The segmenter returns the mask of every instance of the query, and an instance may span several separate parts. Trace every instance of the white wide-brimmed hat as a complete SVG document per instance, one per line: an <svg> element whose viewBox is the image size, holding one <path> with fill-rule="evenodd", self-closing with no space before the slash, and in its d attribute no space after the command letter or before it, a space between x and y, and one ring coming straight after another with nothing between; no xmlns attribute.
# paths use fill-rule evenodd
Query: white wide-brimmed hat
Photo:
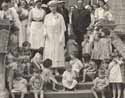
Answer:
<svg viewBox="0 0 125 98"><path fill-rule="evenodd" d="M58 0L52 0L50 1L49 1L47 5L50 6L56 6L58 4Z"/></svg>

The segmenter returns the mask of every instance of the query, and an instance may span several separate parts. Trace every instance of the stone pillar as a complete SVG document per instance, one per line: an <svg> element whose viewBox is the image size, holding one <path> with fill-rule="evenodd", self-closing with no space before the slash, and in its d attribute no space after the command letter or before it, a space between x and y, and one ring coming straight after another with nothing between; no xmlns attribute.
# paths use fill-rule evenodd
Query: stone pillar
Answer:
<svg viewBox="0 0 125 98"><path fill-rule="evenodd" d="M9 33L10 29L10 24L9 20L0 20L0 98L9 98L5 83L5 56L7 52L8 46Z"/></svg>
<svg viewBox="0 0 125 98"><path fill-rule="evenodd" d="M8 98L8 94L9 95L7 90L5 86L5 67L4 63L5 57L6 54L4 53L0 53L0 98Z"/></svg>

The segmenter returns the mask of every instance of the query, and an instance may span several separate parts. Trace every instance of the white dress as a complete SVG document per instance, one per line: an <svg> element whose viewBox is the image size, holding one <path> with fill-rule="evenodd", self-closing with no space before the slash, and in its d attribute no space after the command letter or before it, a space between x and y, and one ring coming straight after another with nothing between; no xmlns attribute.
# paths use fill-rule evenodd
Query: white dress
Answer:
<svg viewBox="0 0 125 98"><path fill-rule="evenodd" d="M75 79L76 75L75 75L74 71L68 72L69 71L65 71L63 74L63 76L62 83L65 88L72 89L77 85L77 81Z"/></svg>
<svg viewBox="0 0 125 98"><path fill-rule="evenodd" d="M23 78L19 79L21 80L13 80L13 87L12 91L13 93L16 92L27 93L27 80Z"/></svg>
<svg viewBox="0 0 125 98"><path fill-rule="evenodd" d="M60 67L64 66L64 52L65 40L64 33L66 29L64 20L62 15L58 13L52 14L54 13L49 13L45 18L44 24L45 22L45 27L44 32L46 36L45 44L44 55L44 59L48 59L46 58L52 59L53 65L52 67Z"/></svg>
<svg viewBox="0 0 125 98"><path fill-rule="evenodd" d="M115 63L113 60L109 65L110 72L109 77L110 84L111 83L122 83L123 82L122 77L120 66L120 63Z"/></svg>
<svg viewBox="0 0 125 98"><path fill-rule="evenodd" d="M41 47L44 47L44 36L43 31L44 27L43 23L42 19L43 20L45 15L45 11L43 9L39 9L35 7L36 8L34 8L30 11L30 15L29 16L31 20L31 26L29 27L30 29L30 34L29 41L31 44L31 48L33 49L37 49Z"/></svg>
<svg viewBox="0 0 125 98"><path fill-rule="evenodd" d="M104 14L105 13L104 9L100 7L101 8L97 8L95 11L95 18L96 20L105 19Z"/></svg>
<svg viewBox="0 0 125 98"><path fill-rule="evenodd" d="M73 59L75 60L71 60L70 62L72 66L72 70L75 72L79 73L83 66L82 62L78 59Z"/></svg>

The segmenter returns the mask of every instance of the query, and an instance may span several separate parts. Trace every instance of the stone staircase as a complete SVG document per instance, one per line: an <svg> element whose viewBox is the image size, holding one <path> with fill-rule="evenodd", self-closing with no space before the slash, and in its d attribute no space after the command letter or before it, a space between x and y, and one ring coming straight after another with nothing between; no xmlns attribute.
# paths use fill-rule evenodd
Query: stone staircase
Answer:
<svg viewBox="0 0 125 98"><path fill-rule="evenodd" d="M74 91L64 91L62 86L57 86L58 91L49 91L45 92L44 97L45 98L94 98L93 93L92 95L91 89L93 85L93 83L91 82L86 82L84 83L79 83L76 90ZM125 59L125 42L124 44L125 40L125 36L124 32L122 36L120 33L116 32L112 35L112 38L113 46L118 49L118 50L122 55ZM109 89L107 89L106 94L106 98L113 98L111 97L112 95L111 90ZM31 93L30 93L26 95L25 98L34 98L33 94ZM57 77L60 82L61 78L61 77L57 76ZM16 98L19 98L19 95L17 95ZM101 98L100 96L99 98Z"/></svg>
<svg viewBox="0 0 125 98"><path fill-rule="evenodd" d="M73 91L64 91L62 87L57 87L61 90L55 91L49 91L45 92L44 97L45 98L94 98L93 94L91 92L91 87L93 86L92 82L87 82L85 83L79 83L77 89ZM33 94L31 93L27 94L26 94L25 98L34 98ZM17 94L16 98L19 98L19 95Z"/></svg>

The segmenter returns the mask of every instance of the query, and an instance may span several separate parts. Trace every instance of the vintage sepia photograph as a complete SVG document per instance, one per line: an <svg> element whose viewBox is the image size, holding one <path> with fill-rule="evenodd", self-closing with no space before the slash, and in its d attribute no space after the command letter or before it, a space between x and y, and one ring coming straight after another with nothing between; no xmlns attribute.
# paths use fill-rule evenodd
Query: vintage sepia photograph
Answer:
<svg viewBox="0 0 125 98"><path fill-rule="evenodd" d="M0 0L0 98L125 98L125 0Z"/></svg>

